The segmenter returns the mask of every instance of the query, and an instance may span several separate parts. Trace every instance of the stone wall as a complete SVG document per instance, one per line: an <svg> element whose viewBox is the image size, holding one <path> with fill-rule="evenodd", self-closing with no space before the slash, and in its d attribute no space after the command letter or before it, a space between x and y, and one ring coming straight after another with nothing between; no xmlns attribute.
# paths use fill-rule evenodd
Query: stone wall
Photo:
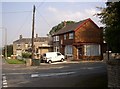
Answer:
<svg viewBox="0 0 120 89"><path fill-rule="evenodd" d="M111 89L120 89L120 59L112 59L108 61L107 60L107 64L108 78L108 87Z"/></svg>

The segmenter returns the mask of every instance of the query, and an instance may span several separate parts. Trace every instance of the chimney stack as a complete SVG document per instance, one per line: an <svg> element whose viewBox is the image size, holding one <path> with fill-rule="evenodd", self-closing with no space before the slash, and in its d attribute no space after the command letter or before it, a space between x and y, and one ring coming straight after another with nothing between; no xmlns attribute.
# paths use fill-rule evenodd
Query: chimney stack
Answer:
<svg viewBox="0 0 120 89"><path fill-rule="evenodd" d="M36 34L36 38L38 38L38 34Z"/></svg>
<svg viewBox="0 0 120 89"><path fill-rule="evenodd" d="M20 35L19 39L22 39L22 35Z"/></svg>
<svg viewBox="0 0 120 89"><path fill-rule="evenodd" d="M66 21L64 21L64 27L66 27Z"/></svg>

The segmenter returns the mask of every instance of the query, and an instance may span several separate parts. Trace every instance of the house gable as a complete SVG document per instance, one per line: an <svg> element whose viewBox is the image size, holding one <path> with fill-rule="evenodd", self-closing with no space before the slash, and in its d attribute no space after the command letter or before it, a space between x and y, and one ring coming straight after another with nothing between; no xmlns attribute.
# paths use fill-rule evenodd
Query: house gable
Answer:
<svg viewBox="0 0 120 89"><path fill-rule="evenodd" d="M86 20L85 22L75 29L75 42L86 43L102 43L102 30L90 19Z"/></svg>

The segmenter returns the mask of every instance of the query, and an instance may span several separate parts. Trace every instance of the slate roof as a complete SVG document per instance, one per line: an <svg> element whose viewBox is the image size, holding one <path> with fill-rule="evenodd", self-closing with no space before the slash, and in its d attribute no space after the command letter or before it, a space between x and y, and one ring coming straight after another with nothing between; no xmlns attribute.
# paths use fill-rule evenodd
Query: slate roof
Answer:
<svg viewBox="0 0 120 89"><path fill-rule="evenodd" d="M13 42L14 43L21 43L22 42L27 43L31 43L31 38L22 38L20 39L19 39ZM47 37L36 37L38 38L34 38L34 42L42 42L49 41L49 38Z"/></svg>
<svg viewBox="0 0 120 89"><path fill-rule="evenodd" d="M85 20L80 21L76 23L72 23L67 25L54 34L55 35L64 34L62 33L72 32L73 31L85 21L89 19L85 19Z"/></svg>

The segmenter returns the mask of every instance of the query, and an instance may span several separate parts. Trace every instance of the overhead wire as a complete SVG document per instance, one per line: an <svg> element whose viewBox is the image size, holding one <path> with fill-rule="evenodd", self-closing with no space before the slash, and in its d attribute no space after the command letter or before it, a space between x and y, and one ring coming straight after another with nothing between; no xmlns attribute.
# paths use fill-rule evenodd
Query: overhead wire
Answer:
<svg viewBox="0 0 120 89"><path fill-rule="evenodd" d="M31 11L15 11L11 12L0 12L0 14L7 14L18 13L24 13L33 12Z"/></svg>
<svg viewBox="0 0 120 89"><path fill-rule="evenodd" d="M31 13L28 14L21 25L18 30L16 31L16 34L20 33L20 31L24 30L22 28L24 27L25 24L27 22L28 18L30 16ZM14 37L12 38L11 41ZM21 29L22 29L22 30ZM13 36L14 36L14 35Z"/></svg>
<svg viewBox="0 0 120 89"><path fill-rule="evenodd" d="M46 22L49 27L51 27L47 20L45 18L42 14L41 15L39 11L37 12L40 14L38 14L41 18L42 16L42 19Z"/></svg>

